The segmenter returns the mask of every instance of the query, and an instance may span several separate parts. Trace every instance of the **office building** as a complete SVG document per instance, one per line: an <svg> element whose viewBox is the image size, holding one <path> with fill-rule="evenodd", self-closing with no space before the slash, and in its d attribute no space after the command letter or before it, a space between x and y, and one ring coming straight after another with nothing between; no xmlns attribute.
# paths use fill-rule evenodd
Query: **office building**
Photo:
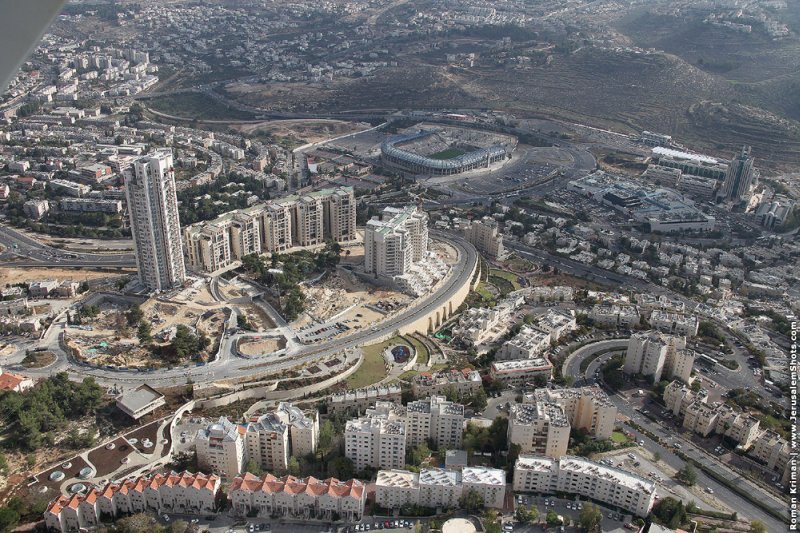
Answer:
<svg viewBox="0 0 800 533"><path fill-rule="evenodd" d="M140 283L150 291L166 290L181 285L185 279L185 271L173 167L173 159L171 151L157 151L150 155L137 159L130 168L124 172L127 202L131 225Z"/></svg>
<svg viewBox="0 0 800 533"><path fill-rule="evenodd" d="M536 455L520 455L514 467L513 491L518 492L529 492L548 495L563 494L579 496L601 502L607 506L620 508L639 517L647 516L655 502L656 494L656 484L632 473L616 468L599 464L584 458L568 456L555 459Z"/></svg>
<svg viewBox="0 0 800 533"><path fill-rule="evenodd" d="M542 401L538 401L534 404L514 404L510 408L508 431L508 443L519 445L521 453L530 453L544 455L554 458L559 458L567 453L570 431L571 427L562 407L555 403Z"/></svg>
<svg viewBox="0 0 800 533"><path fill-rule="evenodd" d="M744 146L739 154L729 162L726 178L720 191L720 196L723 200L738 203L749 196L749 192L754 180L753 158L750 154L751 150L749 146Z"/></svg>
<svg viewBox="0 0 800 533"><path fill-rule="evenodd" d="M630 338L623 368L623 372L627 374L636 374L651 377L654 384L662 379L677 378L686 383L690 382L692 368L695 356L691 350L686 350L686 337L678 337L651 331L647 332L636 333Z"/></svg>
<svg viewBox="0 0 800 533"><path fill-rule="evenodd" d="M242 476L237 476L231 484L228 494L234 513L238 516L251 516L255 514L262 517L278 516L284 518L302 519L358 521L362 520L367 494L367 486L358 480L341 481L335 478L320 480L313 477L299 478L288 476L278 478L271 474L260 477L247 473Z"/></svg>

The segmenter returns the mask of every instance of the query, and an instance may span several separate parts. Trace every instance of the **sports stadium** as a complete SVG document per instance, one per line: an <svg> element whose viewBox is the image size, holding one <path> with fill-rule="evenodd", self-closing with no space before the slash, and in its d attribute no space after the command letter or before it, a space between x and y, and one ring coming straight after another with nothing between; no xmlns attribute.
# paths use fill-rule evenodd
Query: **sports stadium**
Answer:
<svg viewBox="0 0 800 533"><path fill-rule="evenodd" d="M434 129L421 129L389 138L381 144L381 162L387 166L415 174L436 176L451 175L477 169L487 169L502 165L510 156L517 144L516 138L511 136L462 128L436 128Z"/></svg>

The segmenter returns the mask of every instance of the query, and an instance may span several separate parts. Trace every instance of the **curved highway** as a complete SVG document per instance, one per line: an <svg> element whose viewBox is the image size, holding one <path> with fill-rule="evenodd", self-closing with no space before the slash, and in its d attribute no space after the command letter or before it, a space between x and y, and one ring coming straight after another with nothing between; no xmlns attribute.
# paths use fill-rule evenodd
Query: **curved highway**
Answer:
<svg viewBox="0 0 800 533"><path fill-rule="evenodd" d="M478 260L477 252L473 246L460 237L448 235L444 238L458 251L458 260L453 266L449 275L434 292L424 297L398 314L340 339L335 339L300 347L291 355L271 363L266 362L263 367L252 368L259 364L257 360L232 357L232 348L235 337L222 337L222 354L218 360L201 366L177 367L143 372L95 368L80 364L69 358L59 346L58 337L63 329L64 318L53 325L42 340L40 346L48 348L59 356L57 362L44 369L25 371L28 375L39 377L62 371L71 371L84 376L92 376L99 382L107 385L116 384L136 385L144 383L166 386L189 382L201 383L232 378L241 378L263 371L276 371L290 368L321 357L329 356L347 349L371 344L403 327L414 323L420 316L441 308L466 284L471 282L473 270Z"/></svg>

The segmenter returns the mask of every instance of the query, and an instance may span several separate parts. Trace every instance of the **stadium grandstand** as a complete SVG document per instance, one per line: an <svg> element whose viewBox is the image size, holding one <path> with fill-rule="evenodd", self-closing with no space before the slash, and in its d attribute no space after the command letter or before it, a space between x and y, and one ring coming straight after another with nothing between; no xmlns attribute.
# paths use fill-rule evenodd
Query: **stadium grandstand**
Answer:
<svg viewBox="0 0 800 533"><path fill-rule="evenodd" d="M481 168L488 168L502 164L516 147L516 139L507 136L456 128L424 129L395 136L384 141L381 145L381 161L388 166L411 173L426 175L450 175Z"/></svg>

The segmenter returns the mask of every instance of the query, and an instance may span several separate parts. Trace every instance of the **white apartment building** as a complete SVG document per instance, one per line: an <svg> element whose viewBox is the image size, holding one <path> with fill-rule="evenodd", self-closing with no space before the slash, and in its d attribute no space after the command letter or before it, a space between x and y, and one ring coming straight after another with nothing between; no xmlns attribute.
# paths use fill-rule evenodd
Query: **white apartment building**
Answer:
<svg viewBox="0 0 800 533"><path fill-rule="evenodd" d="M315 452L318 444L319 428L318 416L315 411L311 416L306 416L301 410L289 403L281 402L275 411L259 416L242 425L234 424L224 417L206 428L199 430L195 441L199 466L212 471L229 480L243 471L248 461L252 460L262 468L277 471L285 471L288 467L289 457L306 455Z"/></svg>
<svg viewBox="0 0 800 533"><path fill-rule="evenodd" d="M789 462L791 452L791 448L788 441L773 431L767 430L759 434L754 440L752 449L750 455L765 463L770 470L775 470L781 472L785 470Z"/></svg>
<svg viewBox="0 0 800 533"><path fill-rule="evenodd" d="M697 317L693 315L687 315L680 313L675 313L663 310L657 309L651 313L649 322L652 328L664 333L678 336L693 337L697 335L699 325L699 321Z"/></svg>
<svg viewBox="0 0 800 533"><path fill-rule="evenodd" d="M511 323L511 315L525 302L524 291L515 291L509 295L495 306L483 308L479 307L468 308L461 314L457 326L452 329L453 336L469 344L476 345L495 339L505 332Z"/></svg>
<svg viewBox="0 0 800 533"><path fill-rule="evenodd" d="M683 427L700 435L706 437L712 433L716 429L719 404L707 404L697 401L687 405L683 423Z"/></svg>
<svg viewBox="0 0 800 533"><path fill-rule="evenodd" d="M433 396L428 399L409 402L406 407L405 422L407 439L406 446L416 446L426 442L430 439L437 443L438 448L457 449L461 447L464 424L464 406L456 403L447 401L444 396Z"/></svg>
<svg viewBox="0 0 800 533"><path fill-rule="evenodd" d="M520 455L515 464L513 484L514 491L548 494L565 493L589 498L611 506L618 507L637 516L644 517L649 513L655 501L656 487L654 483L632 473L616 468L602 465L583 458L568 456L557 459L532 455Z"/></svg>
<svg viewBox="0 0 800 533"><path fill-rule="evenodd" d="M249 473L234 478L228 493L234 512L238 516L247 516L254 512L263 517L269 517L274 514L285 518L331 520L338 516L342 521L358 521L362 519L367 495L367 488L363 482L353 479L345 482L334 478L319 480L313 477L301 478L290 476L278 478L268 473L261 478Z"/></svg>
<svg viewBox="0 0 800 533"><path fill-rule="evenodd" d="M472 221L471 225L465 230L465 236L468 241L475 246L478 251L487 255L493 258L500 258L504 257L503 237L499 230L499 225L497 221L490 217L486 216L479 220Z"/></svg>
<svg viewBox="0 0 800 533"><path fill-rule="evenodd" d="M121 213L123 209L123 205L120 200L83 198L65 198L59 201L59 207L61 211L70 212L97 212L115 214Z"/></svg>
<svg viewBox="0 0 800 533"><path fill-rule="evenodd" d="M392 278L406 274L414 263L420 262L425 258L428 248L427 214L413 205L402 209L388 207L382 212L381 219L374 218L367 222L364 238L365 260L364 272Z"/></svg>
<svg viewBox="0 0 800 533"><path fill-rule="evenodd" d="M664 402L667 408L676 416L683 416L686 412L687 406L696 401L706 402L707 396L700 397L697 393L693 392L687 385L680 381L676 380L670 383L665 389L663 396Z"/></svg>
<svg viewBox="0 0 800 533"><path fill-rule="evenodd" d="M575 312L571 310L567 312L556 311L551 309L547 313L536 318L536 328L550 334L550 338L552 342L556 342L565 334L578 328L577 327Z"/></svg>
<svg viewBox="0 0 800 533"><path fill-rule="evenodd" d="M244 256L261 252L261 245L260 226L257 209L250 208L244 210L227 213L209 222L203 222L184 227L184 241L186 245L186 254L189 267L197 270L211 272L227 267L234 261L241 260Z"/></svg>
<svg viewBox="0 0 800 533"><path fill-rule="evenodd" d="M640 317L638 309L634 306L612 304L614 305L595 305L590 311L588 316L596 325L606 327L623 327L630 328L640 323Z"/></svg>
<svg viewBox="0 0 800 533"><path fill-rule="evenodd" d="M583 388L553 389L545 388L538 389L532 394L526 395L525 403L549 402L558 404L563 409L571 427L585 430L594 437L600 439L606 439L610 438L614 428L617 412L617 408L603 391L597 387L585 387Z"/></svg>
<svg viewBox="0 0 800 533"><path fill-rule="evenodd" d="M231 479L244 470L247 460L246 449L243 434L243 428L224 417L220 417L216 423L211 424L206 428L199 430L195 438L198 466L201 470L214 472L224 479Z"/></svg>
<svg viewBox="0 0 800 533"><path fill-rule="evenodd" d="M743 449L747 449L752 446L756 438L761 432L759 420L748 414L742 412L726 404L719 406L715 433L724 435L740 445Z"/></svg>
<svg viewBox="0 0 800 533"><path fill-rule="evenodd" d="M510 387L518 387L527 384L534 383L541 380L548 381L552 378L553 366L546 356L527 359L523 359L504 361L497 361L493 362L490 368L490 375L492 379L500 381Z"/></svg>
<svg viewBox="0 0 800 533"><path fill-rule="evenodd" d="M364 412L367 408L375 406L378 401L389 401L398 405L401 403L401 387L396 384L388 384L358 389L341 391L328 396L328 413L333 414L345 413L352 415L358 415Z"/></svg>
<svg viewBox="0 0 800 533"><path fill-rule="evenodd" d="M310 416L306 416L301 410L290 403L281 402L274 411L260 416L249 421L245 428L246 451L248 459L254 461L266 470L285 471L288 467L289 457L295 456L299 457L315 452L318 444L319 434L319 415L315 412Z"/></svg>
<svg viewBox="0 0 800 533"><path fill-rule="evenodd" d="M292 218L293 202L273 202L266 205L260 216L260 232L262 239L262 249L266 252L284 252L293 246L292 231Z"/></svg>
<svg viewBox="0 0 800 533"><path fill-rule="evenodd" d="M479 371L468 369L460 370L453 369L432 373L422 372L413 377L411 381L412 391L416 397L445 394L449 390L455 390L457 397L462 398L473 395L479 389L482 387L482 380Z"/></svg>
<svg viewBox="0 0 800 533"><path fill-rule="evenodd" d="M27 217L37 220L44 216L50 210L50 206L48 200L39 200L35 199L24 202L23 207L23 211Z"/></svg>
<svg viewBox="0 0 800 533"><path fill-rule="evenodd" d="M324 210L325 212L323 197L319 194L309 193L297 198L292 214L292 233L293 242L302 247L312 246L324 243Z"/></svg>
<svg viewBox="0 0 800 533"><path fill-rule="evenodd" d="M346 423L344 435L345 439L345 456L353 461L356 471L362 471L367 468L400 468L405 465L406 442L406 425L402 410L388 402L377 402L375 410L367 410L367 415L355 420L350 420Z"/></svg>
<svg viewBox="0 0 800 533"><path fill-rule="evenodd" d="M538 402L534 404L513 404L510 409L508 431L508 439L510 443L520 445L522 453L530 453L549 456L547 457L558 458L566 454L568 448L569 436L571 427L562 407L556 403L546 402Z"/></svg>
<svg viewBox="0 0 800 533"><path fill-rule="evenodd" d="M686 345L685 337L672 336L652 331L636 333L631 336L626 354L623 370L626 374L638 374L651 377L654 383L660 381L663 377L667 379L676 378L689 384L691 377L691 372L695 357L694 352L685 349Z"/></svg>
<svg viewBox="0 0 800 533"><path fill-rule="evenodd" d="M150 155L137 159L130 168L124 172L127 202L136 255L139 279L142 285L152 291L166 290L181 285L185 279L185 270L173 168L173 157L171 151L157 151Z"/></svg>
<svg viewBox="0 0 800 533"><path fill-rule="evenodd" d="M157 474L153 476L131 478L119 483L108 483L102 488L91 487L86 494L74 494L70 496L61 496L50 503L44 513L45 526L51 530L69 532L88 529L99 526L101 516L111 516L147 512L159 514L169 512L196 514L213 512L215 508L215 500L221 484L220 478L214 475L184 473L178 474L173 472L167 475Z"/></svg>
<svg viewBox="0 0 800 533"><path fill-rule="evenodd" d="M48 182L48 187L49 187L56 192L60 192L67 195L75 197L80 197L86 195L92 190L90 186L62 179L53 179Z"/></svg>
<svg viewBox="0 0 800 533"><path fill-rule="evenodd" d="M376 503L388 509L399 509L406 506L415 505L437 509L457 508L459 500L466 491L474 489L483 499L485 507L503 508L506 490L505 471L498 469L483 467L465 467L461 472L438 469L421 469L419 473L402 470L380 470L377 475L376 486Z"/></svg>
<svg viewBox="0 0 800 533"><path fill-rule="evenodd" d="M520 330L515 337L505 342L497 352L495 358L496 361L502 361L526 359L532 359L537 357L551 348L551 334L542 330L537 328L525 325Z"/></svg>

